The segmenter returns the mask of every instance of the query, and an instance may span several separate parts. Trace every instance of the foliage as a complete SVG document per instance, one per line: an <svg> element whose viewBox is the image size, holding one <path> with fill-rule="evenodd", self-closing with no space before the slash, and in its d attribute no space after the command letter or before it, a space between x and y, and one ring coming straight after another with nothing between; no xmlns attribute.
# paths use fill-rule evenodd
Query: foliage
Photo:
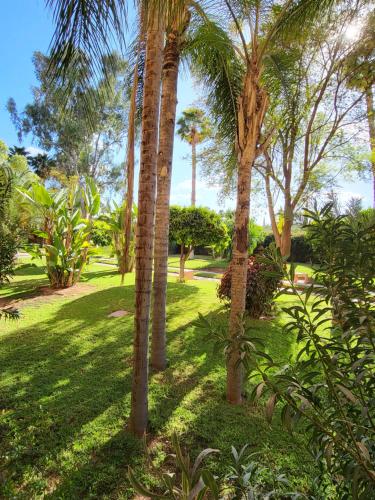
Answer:
<svg viewBox="0 0 375 500"><path fill-rule="evenodd" d="M269 392L265 415L271 420L276 404L283 405L281 415L283 423L288 430L292 431L300 420L307 420L311 444L321 468L321 485L327 484L323 477L329 478L329 486L335 488L338 498L370 498L375 486L375 472L373 468L375 456L374 396L375 314L373 299L375 291L375 222L367 217L334 216L331 204L318 211L306 211L310 221L308 226L314 246L319 253L321 266L316 272L317 278L322 285L318 288L313 285L304 293L298 291L293 282L295 267L287 271L279 252L275 250L273 256L264 262L277 266L289 283L289 289L298 300L298 304L283 309L291 319L285 326L285 335L296 333L300 348L295 362L281 367L268 361L266 365L261 360L255 373L261 375L263 381L254 389L253 397ZM328 492L322 491L324 497Z"/></svg>
<svg viewBox="0 0 375 500"><path fill-rule="evenodd" d="M32 168L44 178L52 173L51 169L56 167L56 171L68 175L93 176L103 187L108 182L114 167L114 147L121 145L126 125L126 92L124 88L126 63L115 54L103 57L98 65L107 77L106 84L103 79L87 88L83 87L82 83L89 70L89 62L85 56L77 54L77 59L74 67L70 68L64 78L51 79L49 73L51 59L39 52L35 52L33 60L39 85L33 89L33 102L29 103L20 114L13 99L9 99L8 108L18 133L20 141L26 134L32 134L38 145L46 152L54 155L51 159L45 154L28 158Z"/></svg>
<svg viewBox="0 0 375 500"><path fill-rule="evenodd" d="M6 282L9 282L9 278L14 274L14 269L15 265L14 261L17 250L17 240L15 236L9 229L2 220L0 223L0 286Z"/></svg>
<svg viewBox="0 0 375 500"><path fill-rule="evenodd" d="M57 288L69 287L79 281L82 270L87 260L91 248L90 237L94 218L98 215L100 207L100 197L96 185L91 179L87 178L84 184L79 184L77 180L73 180L69 188L62 189L56 193L50 192L41 184L33 184L29 190L20 190L27 202L35 207L41 214L42 224L39 230L35 231L36 235L44 239L43 247L35 245L27 249L37 257L45 256L48 277L52 287Z"/></svg>
<svg viewBox="0 0 375 500"><path fill-rule="evenodd" d="M201 142L210 135L210 126L208 118L205 115L203 110L198 108L189 108L183 111L182 115L177 122L178 127L177 132L181 138L190 144L197 144Z"/></svg>
<svg viewBox="0 0 375 500"><path fill-rule="evenodd" d="M17 230L12 223L10 216L10 212L11 202L14 195L14 191L17 184L20 171L24 171L26 162L20 155L10 156L7 146L0 140L0 286L6 282L9 282L9 277L14 274L14 261L17 250L18 238Z"/></svg>
<svg viewBox="0 0 375 500"><path fill-rule="evenodd" d="M227 230L219 215L207 208L201 207L188 207L170 206L170 229L169 233L170 241L174 241L181 245L180 272L180 280L183 280L183 267L192 250L196 246L203 246L216 245L227 239Z"/></svg>
<svg viewBox="0 0 375 500"><path fill-rule="evenodd" d="M133 204L132 211L131 242L129 247L130 257L130 269L126 270L125 253L125 211L126 205L118 206L115 202L113 210L109 209L100 219L105 223L110 233L114 252L116 256L117 260L119 273L124 277L125 272L133 270L135 253L135 228L137 217L137 207Z"/></svg>
<svg viewBox="0 0 375 500"><path fill-rule="evenodd" d="M259 254L248 258L246 294L246 309L250 317L257 318L270 312L276 291L279 285L279 279L274 276L270 276L263 274L267 271L271 271L275 268L272 264L264 264L261 260ZM217 293L220 299L227 302L231 299L231 287L232 269L230 265L222 277Z"/></svg>
<svg viewBox="0 0 375 500"><path fill-rule="evenodd" d="M172 444L174 453L176 473L165 473L159 474L165 490L162 494L152 493L138 481L131 467L128 472L130 482L137 493L150 498L159 498L180 500L187 499L192 499L203 500L206 496L206 492L211 491L214 499L219 499L219 489L214 477L210 471L202 468L202 462L210 455L214 453L218 453L219 450L208 448L202 451L192 464L188 453L184 454L181 449L180 443L177 434L174 433L172 437Z"/></svg>
<svg viewBox="0 0 375 500"><path fill-rule="evenodd" d="M164 493L152 492L138 480L133 470L129 466L128 477L135 491L142 496L149 498L157 498L181 500L201 500L208 498L215 500L224 499L243 500L247 499L258 500L274 497L299 497L298 493L288 491L290 484L285 475L272 470L267 467L262 466L259 462L254 460L255 454L247 454L248 445L243 446L239 451L233 446L231 447L232 463L229 467L229 471L222 477L214 476L210 470L201 466L206 457L219 452L219 450L208 448L202 451L191 466L189 455L182 452L178 436L174 433L172 439L175 463L174 472L161 473L155 469L160 481L164 486ZM153 466L150 456L149 463Z"/></svg>
<svg viewBox="0 0 375 500"><path fill-rule="evenodd" d="M111 245L112 241L112 238L110 233L108 224L101 220L95 220L93 224L93 228L91 234L91 240L94 245L102 247Z"/></svg>
<svg viewBox="0 0 375 500"><path fill-rule="evenodd" d="M313 252L313 248L308 236L309 235L299 234L301 235L292 236L291 241L291 254L288 260L292 262L307 263L311 263L313 260L316 261L317 257ZM268 248L275 241L274 236L271 234L266 236L261 244L264 248Z"/></svg>

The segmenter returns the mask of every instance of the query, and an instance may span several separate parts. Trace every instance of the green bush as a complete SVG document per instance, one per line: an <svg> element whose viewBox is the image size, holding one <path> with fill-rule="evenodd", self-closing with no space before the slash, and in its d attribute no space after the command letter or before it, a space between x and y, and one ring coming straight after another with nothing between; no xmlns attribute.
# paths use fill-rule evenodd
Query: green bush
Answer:
<svg viewBox="0 0 375 500"><path fill-rule="evenodd" d="M112 242L112 238L108 224L100 220L95 220L91 234L91 240L94 245L102 247L106 246L110 246Z"/></svg>
<svg viewBox="0 0 375 500"><path fill-rule="evenodd" d="M13 232L8 229L3 223L0 223L0 286L9 281L10 276L14 274L15 261L14 261L17 250L17 240Z"/></svg>
<svg viewBox="0 0 375 500"><path fill-rule="evenodd" d="M291 240L291 254L288 260L289 262L310 263L313 261L315 261L313 249L308 237L301 235L293 236ZM261 245L265 248L269 248L270 244L275 242L274 236L272 234L268 234L264 239Z"/></svg>
<svg viewBox="0 0 375 500"><path fill-rule="evenodd" d="M261 256L258 255L249 257L248 262L247 280L246 301L246 309L251 317L257 318L270 312L275 294L279 284L279 279L273 276L267 275L267 272L274 270L273 266L262 262ZM230 301L231 295L231 289L232 267L230 266L224 274L218 288L217 294L220 300L226 301Z"/></svg>
<svg viewBox="0 0 375 500"><path fill-rule="evenodd" d="M253 397L257 398L267 393L266 414L270 421L276 405L283 406L280 415L285 428L292 432L300 420L305 422L304 431L310 436L310 448L315 454L321 473L318 481L322 490L318 498L363 499L374 498L375 476L374 470L375 456L375 383L374 370L375 348L375 313L374 306L375 284L375 221L370 214L336 217L330 204L319 211L306 211L306 215L310 220L307 227L315 250L318 254L320 265L316 273L320 286L312 284L308 290L299 291L294 283L294 265L288 271L279 253L274 250L270 264L277 264L288 285L288 293L292 292L298 300L297 304L282 309L290 317L284 328L285 336L296 335L300 351L283 369L260 356L256 374L261 376L262 382L253 390ZM336 491L334 496L324 490L325 486Z"/></svg>

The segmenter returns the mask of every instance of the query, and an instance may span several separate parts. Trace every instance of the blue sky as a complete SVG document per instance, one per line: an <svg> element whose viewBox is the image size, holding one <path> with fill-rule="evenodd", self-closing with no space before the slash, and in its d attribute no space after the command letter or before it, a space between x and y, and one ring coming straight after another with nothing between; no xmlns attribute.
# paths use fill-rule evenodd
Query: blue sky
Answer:
<svg viewBox="0 0 375 500"><path fill-rule="evenodd" d="M10 146L17 144L17 136L6 109L6 103L9 97L14 98L20 111L31 99L31 88L36 82L31 58L34 51L47 52L53 31L51 15L45 8L45 0L1 0L0 37L0 59L2 68L0 80L0 138ZM171 202L178 204L189 204L190 196L190 176L191 170L189 156L190 148L176 136L174 158ZM182 70L179 83L177 114L198 100L199 96L191 79ZM343 200L347 199L352 195L358 195L363 197L363 202L366 206L371 204L371 183L360 182L359 180L351 183L341 182L341 196ZM202 179L198 178L197 193L197 204L211 207L216 209L220 208L217 202L217 190L211 187L207 187ZM259 222L262 222L267 212L263 200L258 200L254 207L254 214ZM33 146L31 135L25 139L23 145L27 146ZM232 207L234 201L228 201L225 206ZM122 158L122 151L118 158Z"/></svg>

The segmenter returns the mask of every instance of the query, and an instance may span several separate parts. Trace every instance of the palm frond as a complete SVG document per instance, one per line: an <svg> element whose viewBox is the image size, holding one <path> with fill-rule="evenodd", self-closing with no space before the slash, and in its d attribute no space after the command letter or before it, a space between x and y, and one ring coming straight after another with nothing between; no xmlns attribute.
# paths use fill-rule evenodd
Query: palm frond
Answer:
<svg viewBox="0 0 375 500"><path fill-rule="evenodd" d="M237 124L237 100L241 91L244 72L244 67L235 50L231 39L224 29L211 21L206 21L194 27L189 34L183 55L190 60L193 75L201 82L207 92L207 103L214 123L220 136L224 139L228 139L234 144L236 136Z"/></svg>
<svg viewBox="0 0 375 500"><path fill-rule="evenodd" d="M118 44L122 47L125 42L124 34L126 29L128 16L127 11L129 0L46 0L46 5L53 11L53 19L56 25L50 48L51 54L51 69L58 75L64 74L67 68L71 68L75 61L77 51L85 54L93 63L94 70L100 70L94 61L101 61L104 56L113 50L114 46Z"/></svg>

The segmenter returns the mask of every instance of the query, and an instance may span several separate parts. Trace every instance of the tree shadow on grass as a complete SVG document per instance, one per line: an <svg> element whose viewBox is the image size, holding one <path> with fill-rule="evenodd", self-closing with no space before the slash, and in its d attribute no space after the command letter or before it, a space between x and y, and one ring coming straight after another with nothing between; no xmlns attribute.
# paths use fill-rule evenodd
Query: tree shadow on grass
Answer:
<svg viewBox="0 0 375 500"><path fill-rule="evenodd" d="M2 426L3 451L8 457L4 476L10 497L22 483L26 498L33 498L38 487L45 492L50 488L49 483L56 481L56 477L62 478L68 489L72 488L69 477L72 471L82 469L82 480L91 491L94 486L84 481L89 462L95 470L97 449L110 449L109 442L133 443L131 439L124 436L123 432L130 409L130 402L133 324L134 285L105 289L64 303L50 319L33 325L32 329L25 326L3 337L0 343L0 365L3 371L4 388L0 400L3 411ZM198 287L189 286L181 293L181 286L171 283L169 287L170 300L174 304L198 292ZM140 457L132 452L134 444L122 450L125 464L137 462ZM123 308L131 313L126 317L108 319L108 313ZM113 483L113 475L118 474L119 463L111 463L111 458L106 465ZM77 493L82 485L77 484Z"/></svg>
<svg viewBox="0 0 375 500"><path fill-rule="evenodd" d="M133 326L133 315L108 320L107 315L118 308L133 312L134 285L108 288L64 303L51 319L33 326L31 331L26 327L6 336L0 344L1 365L4 369L6 389L3 393L3 448L8 457L4 476L9 498L21 491L29 499L41 494L55 498L100 498L105 496L127 498L133 498L126 476L126 465L131 465L144 475L141 444L127 433L125 428L130 409ZM216 446L225 451L232 445L242 445L250 441L256 448L280 444L268 428L259 412L248 405L239 408L228 405L223 398L225 383L224 360L220 353L213 355L213 339L207 339L195 323L197 312L205 300L198 286L168 283L168 317L172 324L179 318L178 324L168 330L168 349L170 365L164 373L150 375L150 430L154 435L163 439L176 429L183 434L183 440L197 452L207 446ZM282 356L287 357L291 344L284 340ZM219 304L216 309L205 316L212 319L219 311L225 315ZM265 329L264 321L256 327Z"/></svg>

